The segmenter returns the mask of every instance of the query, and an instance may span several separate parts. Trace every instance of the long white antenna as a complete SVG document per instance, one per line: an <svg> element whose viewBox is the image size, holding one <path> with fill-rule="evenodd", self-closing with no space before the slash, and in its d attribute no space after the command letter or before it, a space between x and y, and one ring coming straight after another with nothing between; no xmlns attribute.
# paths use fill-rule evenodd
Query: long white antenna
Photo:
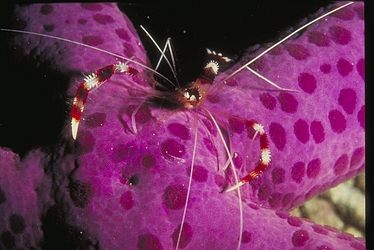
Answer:
<svg viewBox="0 0 374 250"><path fill-rule="evenodd" d="M99 48L86 44L60 37L39 33L28 31L9 29L1 28L0 30L3 31L32 35L49 38L66 42L78 45L98 51L115 57L118 58L131 62L144 68L159 76L168 82L173 86L176 85L166 77L155 70L137 61L123 56L103 49Z"/></svg>
<svg viewBox="0 0 374 250"><path fill-rule="evenodd" d="M197 113L195 113L194 126L195 129L194 134L195 134L194 139L194 143L191 161L191 165L189 179L186 197L186 201L184 206L182 218L181 222L181 226L179 231L177 240L176 247L175 249L178 250L181 238L183 227L185 220L188 204L191 190L192 180L193 173L194 169L195 160L197 148L198 130L198 120Z"/></svg>
<svg viewBox="0 0 374 250"><path fill-rule="evenodd" d="M300 31L304 29L312 24L325 17L341 9L354 3L355 2L349 2L333 10L326 13L319 17L304 25L288 35L284 38L279 41L264 51L247 63L235 71L223 80L224 83L226 84L228 80L240 72L245 68L248 68L248 66L268 52L294 35Z"/></svg>
<svg viewBox="0 0 374 250"><path fill-rule="evenodd" d="M239 183L239 179L236 172L236 168L234 163L232 157L231 153L226 143L220 128L216 120L212 114L208 109L201 107L205 112L207 112L218 131L220 137L224 146L231 164L232 170L234 176L235 182L237 185ZM242 239L243 227L243 208L240 188L237 189L239 204L239 212L240 216L239 229L239 233L237 249L238 250L240 249Z"/></svg>

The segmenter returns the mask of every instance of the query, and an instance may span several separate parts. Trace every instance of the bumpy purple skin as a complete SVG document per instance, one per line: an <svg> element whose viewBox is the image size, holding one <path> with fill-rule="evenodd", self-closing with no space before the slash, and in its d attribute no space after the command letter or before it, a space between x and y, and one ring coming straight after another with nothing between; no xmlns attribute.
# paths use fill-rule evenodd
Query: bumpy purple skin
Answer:
<svg viewBox="0 0 374 250"><path fill-rule="evenodd" d="M54 179L42 171L50 156L38 150L32 151L20 162L19 157L6 148L0 151L2 176L0 185L1 243L3 248L27 247L40 248L47 233L43 232L40 218L52 211L62 218L71 232L82 232L77 244L82 247L97 246L103 249L171 249L175 247L186 196L194 137L194 113L186 110L170 111L144 104L136 115L138 134L131 134L131 114L144 97L148 83L130 77L117 75L97 91L91 92L75 144L71 141L69 129L63 136L72 142L63 145L59 150L64 151L63 147L73 148L75 153L62 155L54 161ZM204 106L210 110L217 110L261 123L268 134L272 156L271 165L261 176L242 188L244 216L244 228L241 249L365 249L365 241L332 228L290 216L287 212L316 195L364 171L364 17L364 3L355 4L313 25L299 38L288 41L260 59L252 67L284 88L294 89L300 92L280 92L247 71L241 72L224 87L224 96L213 91ZM190 197L180 247L184 249L236 249L239 232L239 214L237 192L220 193L224 187L232 185L233 179L231 172L221 170L227 156L211 120L201 115L199 120L197 150ZM89 44L129 57L135 55L146 63L144 50L129 20L112 4L55 4L51 5L33 5L17 9L17 14L27 25L26 30L58 36ZM75 45L35 36L20 35L24 40L16 39L16 44L22 47L26 54L36 47L42 59L49 60L53 57L52 67L68 72L72 70L89 73L101 67L115 62L115 57ZM258 138L248 150L250 137L241 122L214 113L230 140L236 166L242 166L241 177L252 168L259 158ZM81 79L71 79L71 93ZM232 69L216 78L217 86Z"/></svg>

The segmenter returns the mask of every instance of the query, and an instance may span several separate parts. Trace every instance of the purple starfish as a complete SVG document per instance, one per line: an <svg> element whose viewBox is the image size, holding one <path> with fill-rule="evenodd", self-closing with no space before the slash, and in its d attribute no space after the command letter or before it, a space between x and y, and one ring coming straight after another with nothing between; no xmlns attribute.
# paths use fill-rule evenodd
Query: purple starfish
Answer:
<svg viewBox="0 0 374 250"><path fill-rule="evenodd" d="M116 75L102 87L90 94L79 129L77 141L72 140L68 120L61 140L53 150L46 153L44 148L30 151L22 157L5 148L1 149L0 209L1 213L0 242L5 249L14 249L18 247L56 249L62 244L67 248L140 249L186 249L235 249L240 244L243 249L365 249L365 241L327 226L317 225L310 221L291 216L287 212L320 193L364 171L365 149L364 138L365 124L364 81L364 3L355 3L311 26L300 36L287 41L257 60L251 67L283 88L293 89L299 92L280 91L245 69L210 94L204 108L210 110L220 125L219 130L210 117L188 110L168 110L148 101L152 89L144 79L123 75ZM104 49L129 58L135 55L137 60L147 62L144 50L130 21L112 4L40 4L20 7L15 10L20 25L25 30L61 37ZM77 72L90 73L106 65L117 63L114 56L73 44L44 37L23 34L15 36L14 45L42 65L47 62L48 66L64 75L72 76L68 92L73 96L78 83L84 80ZM272 161L267 170L258 178L240 188L241 202L236 191L226 193L221 191L234 184L232 168L223 169L228 157L219 134L221 130L229 145L235 165L241 177L253 169L260 156L258 137L251 143L253 132L247 129L242 121L233 116L256 121L262 124L269 138ZM219 83L236 69L264 50L256 48L228 71L221 74L214 82ZM188 187L194 146L196 150L190 193ZM196 145L194 141L196 122L198 130ZM188 202L185 217L182 222L187 196ZM130 64L142 72L142 66ZM241 205L243 229L240 229ZM134 123L138 131L133 133ZM135 111L135 121L131 120Z"/></svg>

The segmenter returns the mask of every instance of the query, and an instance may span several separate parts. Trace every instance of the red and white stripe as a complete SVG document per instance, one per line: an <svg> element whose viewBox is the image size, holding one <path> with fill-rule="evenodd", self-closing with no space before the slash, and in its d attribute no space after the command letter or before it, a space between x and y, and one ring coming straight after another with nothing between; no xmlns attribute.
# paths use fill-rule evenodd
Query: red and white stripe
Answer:
<svg viewBox="0 0 374 250"><path fill-rule="evenodd" d="M261 155L259 163L257 165L254 170L253 170L244 177L235 185L227 189L225 192L229 192L234 190L238 188L248 182L261 175L267 168L271 160L271 156L269 146L269 142L267 136L264 129L262 125L253 121L246 121L246 125L253 128L259 135L260 145Z"/></svg>
<svg viewBox="0 0 374 250"><path fill-rule="evenodd" d="M115 74L118 73L127 73L134 76L138 74L137 70L126 65L125 63L119 62L118 64L114 64L106 66L98 70L85 78L83 83L78 86L76 94L73 103L71 116L72 116L71 124L72 130L72 135L75 141L76 138L80 120L85 107L89 91L100 86Z"/></svg>

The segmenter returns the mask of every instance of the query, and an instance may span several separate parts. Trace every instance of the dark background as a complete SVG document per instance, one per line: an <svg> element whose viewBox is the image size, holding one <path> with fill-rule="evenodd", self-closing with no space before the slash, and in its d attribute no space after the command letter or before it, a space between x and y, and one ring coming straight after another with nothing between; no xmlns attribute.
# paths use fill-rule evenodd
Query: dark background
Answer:
<svg viewBox="0 0 374 250"><path fill-rule="evenodd" d="M258 43L271 42L279 38L280 33L296 25L299 21L315 12L321 7L328 5L329 1L289 1L270 1L235 3L228 2L216 3L183 3L165 4L119 4L120 8L132 21L140 36L150 58L153 63L157 62L159 54L154 46L138 26L143 25L159 44L163 45L167 38L171 37L179 67L179 78L185 82L193 81L205 64L206 53L205 48L210 48L232 58L237 58L241 56L245 48Z"/></svg>

